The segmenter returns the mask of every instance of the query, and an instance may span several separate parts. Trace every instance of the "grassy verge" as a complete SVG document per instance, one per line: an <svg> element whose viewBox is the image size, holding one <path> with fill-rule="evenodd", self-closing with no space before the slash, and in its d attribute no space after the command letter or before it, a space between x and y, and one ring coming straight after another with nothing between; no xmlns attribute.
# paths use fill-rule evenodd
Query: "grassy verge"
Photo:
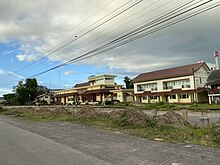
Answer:
<svg viewBox="0 0 220 165"><path fill-rule="evenodd" d="M154 110L152 109L161 110L180 110L181 108L182 107L176 104L171 104L163 102L155 102L157 103L146 104L142 104L141 107L142 110Z"/></svg>
<svg viewBox="0 0 220 165"><path fill-rule="evenodd" d="M195 144L212 147L216 147L220 148L220 126L198 127L192 126L181 128L176 127L168 125L159 124L152 119L147 119L142 116L140 112L136 113L136 112L129 113L126 111L120 114L116 117L112 117L107 114L94 113L93 111L85 116L85 115L75 113L63 110L61 111L54 111L44 110L38 111L34 110L26 111L20 109L16 110L4 110L0 109L0 114L4 115L8 115L14 117L36 121L65 121L74 123L79 124L83 124L100 128L114 131L118 131L132 135L152 140L159 138L165 141L174 143Z"/></svg>
<svg viewBox="0 0 220 165"><path fill-rule="evenodd" d="M200 111L198 112L204 111L208 111L212 110L210 111L220 112L220 104L210 104L212 105L208 104L174 104L163 102L155 102L157 103L145 104L141 104L140 107L142 110L154 110L152 109L161 110L163 111L164 109L165 111L170 110L177 110L186 109L194 111Z"/></svg>

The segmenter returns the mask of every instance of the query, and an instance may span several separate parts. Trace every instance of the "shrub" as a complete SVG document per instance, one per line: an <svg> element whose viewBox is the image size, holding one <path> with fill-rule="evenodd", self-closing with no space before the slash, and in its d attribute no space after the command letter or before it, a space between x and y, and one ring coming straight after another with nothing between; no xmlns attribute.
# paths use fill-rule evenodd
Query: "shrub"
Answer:
<svg viewBox="0 0 220 165"><path fill-rule="evenodd" d="M112 105L112 101L110 101L106 100L105 103L105 105Z"/></svg>

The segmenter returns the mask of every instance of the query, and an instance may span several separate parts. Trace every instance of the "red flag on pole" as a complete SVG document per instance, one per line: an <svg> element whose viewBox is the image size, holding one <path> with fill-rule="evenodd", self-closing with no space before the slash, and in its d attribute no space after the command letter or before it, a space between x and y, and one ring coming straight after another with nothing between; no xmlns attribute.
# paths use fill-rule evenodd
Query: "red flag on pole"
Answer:
<svg viewBox="0 0 220 165"><path fill-rule="evenodd" d="M214 51L214 57L218 57L218 51Z"/></svg>

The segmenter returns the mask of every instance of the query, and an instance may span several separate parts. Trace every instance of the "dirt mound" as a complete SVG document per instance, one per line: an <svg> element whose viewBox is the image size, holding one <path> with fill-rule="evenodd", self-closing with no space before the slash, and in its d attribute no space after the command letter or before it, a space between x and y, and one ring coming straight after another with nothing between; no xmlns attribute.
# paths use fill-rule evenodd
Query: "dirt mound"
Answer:
<svg viewBox="0 0 220 165"><path fill-rule="evenodd" d="M53 111L54 115L61 117L67 115L72 113L70 111L65 109L66 108L59 107L61 108L56 109Z"/></svg>
<svg viewBox="0 0 220 165"><path fill-rule="evenodd" d="M164 115L156 117L156 121L160 124L164 124L171 125L175 127L186 127L190 126L190 123L186 120L179 114L173 111L169 111L164 114Z"/></svg>
<svg viewBox="0 0 220 165"><path fill-rule="evenodd" d="M42 109L30 109L27 111L25 112L29 112L28 113L33 115L34 117L39 118L47 118L54 115L52 111L48 109L44 109L46 108Z"/></svg>
<svg viewBox="0 0 220 165"><path fill-rule="evenodd" d="M75 119L82 120L88 119L95 118L99 115L98 114L92 107L88 106L83 106L81 109L74 114Z"/></svg>
<svg viewBox="0 0 220 165"><path fill-rule="evenodd" d="M120 117L123 112L123 110L117 110L119 111L114 110L112 111L108 114L108 118L112 119L116 119L120 118Z"/></svg>
<svg viewBox="0 0 220 165"><path fill-rule="evenodd" d="M149 117L142 111L138 109L134 109L135 108L131 109L118 111L113 111L109 114L111 119L114 119L117 123L118 125L123 127L126 126L147 127L146 126L152 125L153 123L152 119Z"/></svg>

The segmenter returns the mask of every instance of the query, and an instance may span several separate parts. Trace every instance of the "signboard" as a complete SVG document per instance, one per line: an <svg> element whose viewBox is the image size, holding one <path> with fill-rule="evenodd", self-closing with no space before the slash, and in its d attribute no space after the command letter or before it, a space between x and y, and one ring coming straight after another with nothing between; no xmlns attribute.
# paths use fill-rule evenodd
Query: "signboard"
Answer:
<svg viewBox="0 0 220 165"><path fill-rule="evenodd" d="M214 51L214 57L218 57L218 51Z"/></svg>

